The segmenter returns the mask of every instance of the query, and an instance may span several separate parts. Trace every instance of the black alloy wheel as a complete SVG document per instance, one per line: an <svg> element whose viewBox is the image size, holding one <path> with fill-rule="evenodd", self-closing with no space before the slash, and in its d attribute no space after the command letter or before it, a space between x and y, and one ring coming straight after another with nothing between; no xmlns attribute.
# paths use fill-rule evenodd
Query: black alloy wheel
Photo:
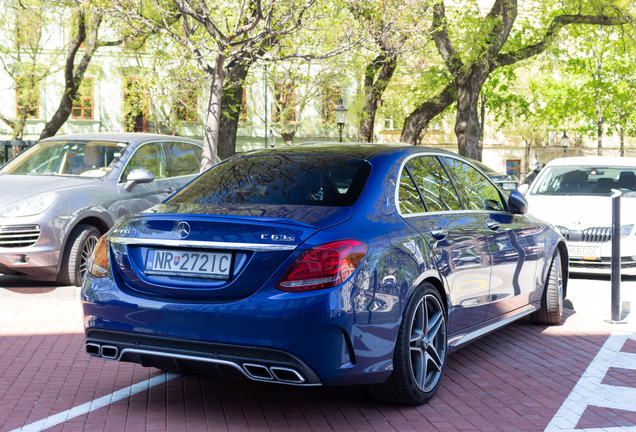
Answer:
<svg viewBox="0 0 636 432"><path fill-rule="evenodd" d="M416 291L407 310L399 331L394 354L394 369L392 374L386 382L376 386L373 391L374 396L395 402L411 405L418 405L426 402L432 398L438 389L445 369L447 350L447 327L446 314L440 294L431 284L425 283Z"/></svg>

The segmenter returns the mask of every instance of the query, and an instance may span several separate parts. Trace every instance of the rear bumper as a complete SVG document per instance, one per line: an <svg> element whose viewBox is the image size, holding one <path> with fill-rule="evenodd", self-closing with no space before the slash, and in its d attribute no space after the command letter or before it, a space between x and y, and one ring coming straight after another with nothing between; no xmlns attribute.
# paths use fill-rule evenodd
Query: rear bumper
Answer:
<svg viewBox="0 0 636 432"><path fill-rule="evenodd" d="M382 324L374 324L367 310L354 311L351 295L357 291L351 283L346 283L338 288L305 294L286 293L273 289L260 291L245 299L226 302L169 302L131 296L113 287L110 278L98 279L88 276L81 293L88 354L112 360L133 362L166 370L207 374L238 374L254 380L299 385L365 384L384 381L391 372L396 333L399 326L399 311L377 315Z"/></svg>
<svg viewBox="0 0 636 432"><path fill-rule="evenodd" d="M211 370L218 375L242 375L253 380L308 386L320 385L320 381L311 368L299 359L282 351L269 349L160 337L152 337L131 333L96 330L88 330L86 338L86 352L93 357L137 363L179 373L205 373Z"/></svg>

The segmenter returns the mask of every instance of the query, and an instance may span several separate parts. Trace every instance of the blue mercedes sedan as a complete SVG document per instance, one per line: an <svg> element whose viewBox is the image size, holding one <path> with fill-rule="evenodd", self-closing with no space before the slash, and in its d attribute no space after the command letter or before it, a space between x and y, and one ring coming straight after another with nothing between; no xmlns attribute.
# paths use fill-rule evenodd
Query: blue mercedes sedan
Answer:
<svg viewBox="0 0 636 432"><path fill-rule="evenodd" d="M143 213L124 217L98 242L81 292L88 355L184 373L233 374L255 380L302 386L362 384L381 399L412 405L428 402L440 386L449 352L526 315L540 324L559 324L567 282L567 246L562 236L546 223L526 213L528 203L516 190L506 195L470 161L452 153L424 147L369 144L312 144L245 153L214 166L167 200Z"/></svg>

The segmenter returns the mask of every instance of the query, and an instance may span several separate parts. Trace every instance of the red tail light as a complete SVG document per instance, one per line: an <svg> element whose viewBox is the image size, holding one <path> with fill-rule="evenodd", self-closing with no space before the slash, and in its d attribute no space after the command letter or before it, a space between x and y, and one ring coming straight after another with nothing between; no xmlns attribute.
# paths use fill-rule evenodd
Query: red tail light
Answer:
<svg viewBox="0 0 636 432"><path fill-rule="evenodd" d="M103 235L98 241L88 264L88 271L96 277L101 278L106 277L109 273L109 263L108 244L107 235Z"/></svg>
<svg viewBox="0 0 636 432"><path fill-rule="evenodd" d="M339 285L351 276L362 261L368 249L366 243L355 240L344 240L328 243L308 249L298 257L277 283L276 288L289 292L301 292L325 289Z"/></svg>

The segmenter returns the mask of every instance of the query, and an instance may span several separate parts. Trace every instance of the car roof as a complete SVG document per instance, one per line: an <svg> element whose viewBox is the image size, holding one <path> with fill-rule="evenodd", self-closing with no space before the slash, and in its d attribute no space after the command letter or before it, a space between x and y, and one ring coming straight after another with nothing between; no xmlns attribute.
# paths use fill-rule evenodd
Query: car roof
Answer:
<svg viewBox="0 0 636 432"><path fill-rule="evenodd" d="M92 140L90 141L98 140L118 142L139 143L148 141L171 140L187 141L201 145L201 141L189 138L169 135L147 133L125 132L98 132L96 133L85 133L77 134L59 135L43 139L41 142L52 141L70 140L85 141Z"/></svg>
<svg viewBox="0 0 636 432"><path fill-rule="evenodd" d="M235 157L245 157L257 155L280 154L335 154L362 159L370 159L378 155L382 155L412 153L432 153L442 155L452 155L457 156L456 154L445 150L430 147L414 146L403 143L364 143L356 142L340 143L310 142L287 147L279 147L256 150L239 154Z"/></svg>
<svg viewBox="0 0 636 432"><path fill-rule="evenodd" d="M558 158L551 161L546 165L547 167L552 166L623 166L636 167L636 158L632 157L597 156L582 156L578 157Z"/></svg>

